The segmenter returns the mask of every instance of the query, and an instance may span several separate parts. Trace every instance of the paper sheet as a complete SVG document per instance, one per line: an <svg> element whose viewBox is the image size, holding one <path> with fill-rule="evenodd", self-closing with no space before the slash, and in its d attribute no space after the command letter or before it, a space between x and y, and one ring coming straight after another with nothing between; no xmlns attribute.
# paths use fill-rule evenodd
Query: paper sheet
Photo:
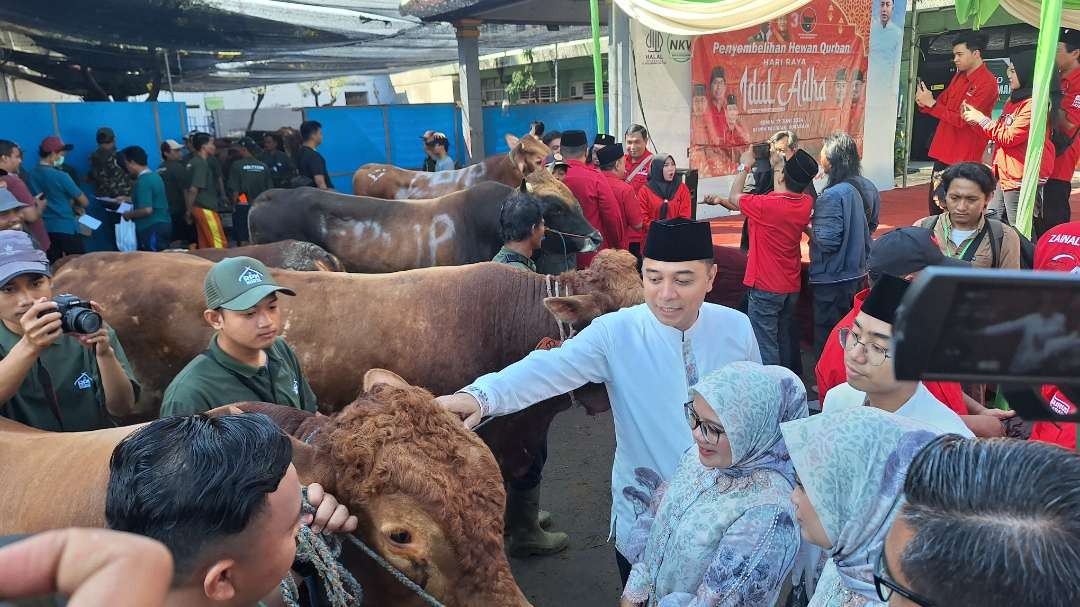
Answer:
<svg viewBox="0 0 1080 607"><path fill-rule="evenodd" d="M83 215L78 218L78 223L87 227L92 230L94 230L101 226L102 222L99 220L89 215Z"/></svg>

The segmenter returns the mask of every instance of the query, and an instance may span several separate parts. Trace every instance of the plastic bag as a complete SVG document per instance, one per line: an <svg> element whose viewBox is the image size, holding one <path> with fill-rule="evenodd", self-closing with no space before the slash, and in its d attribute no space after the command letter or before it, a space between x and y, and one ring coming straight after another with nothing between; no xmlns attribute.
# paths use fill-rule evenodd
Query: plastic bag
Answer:
<svg viewBox="0 0 1080 607"><path fill-rule="evenodd" d="M138 247L135 224L134 221L121 218L120 222L116 225L115 230L116 243L118 250L123 252L136 251Z"/></svg>

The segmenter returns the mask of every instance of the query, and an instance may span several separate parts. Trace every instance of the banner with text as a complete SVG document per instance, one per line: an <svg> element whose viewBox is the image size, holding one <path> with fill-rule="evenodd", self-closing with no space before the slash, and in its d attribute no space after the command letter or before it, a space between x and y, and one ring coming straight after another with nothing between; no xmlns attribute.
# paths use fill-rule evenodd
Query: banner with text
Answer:
<svg viewBox="0 0 1080 607"><path fill-rule="evenodd" d="M823 138L836 131L847 131L862 146L871 3L854 0L812 0L808 5L754 28L697 37L693 42L691 66L691 95L689 164L705 178L733 174L741 154L752 144L764 142L778 130L795 131L805 149L816 156Z"/></svg>

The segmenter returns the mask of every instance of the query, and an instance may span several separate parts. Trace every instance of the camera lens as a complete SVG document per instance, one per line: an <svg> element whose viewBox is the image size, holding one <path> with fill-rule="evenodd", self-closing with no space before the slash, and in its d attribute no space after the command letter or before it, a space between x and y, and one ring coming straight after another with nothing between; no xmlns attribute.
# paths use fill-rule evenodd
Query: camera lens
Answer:
<svg viewBox="0 0 1080 607"><path fill-rule="evenodd" d="M102 318L98 313L91 310L83 309L76 309L69 311L70 325L74 332L84 334L90 334L100 330L102 323Z"/></svg>

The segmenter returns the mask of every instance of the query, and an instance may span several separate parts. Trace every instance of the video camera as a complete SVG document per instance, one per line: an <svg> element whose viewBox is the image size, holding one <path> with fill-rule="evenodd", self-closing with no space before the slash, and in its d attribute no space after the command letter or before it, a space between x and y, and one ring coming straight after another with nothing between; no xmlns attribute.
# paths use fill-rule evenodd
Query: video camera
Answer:
<svg viewBox="0 0 1080 607"><path fill-rule="evenodd" d="M1055 385L1074 403L1080 403L1080 274L1066 273L929 267L915 279L899 307L893 330L894 369L899 380L934 380L997 384L1013 409L1024 419L1080 423L1080 413L1056 413L1038 392L1042 385Z"/></svg>

